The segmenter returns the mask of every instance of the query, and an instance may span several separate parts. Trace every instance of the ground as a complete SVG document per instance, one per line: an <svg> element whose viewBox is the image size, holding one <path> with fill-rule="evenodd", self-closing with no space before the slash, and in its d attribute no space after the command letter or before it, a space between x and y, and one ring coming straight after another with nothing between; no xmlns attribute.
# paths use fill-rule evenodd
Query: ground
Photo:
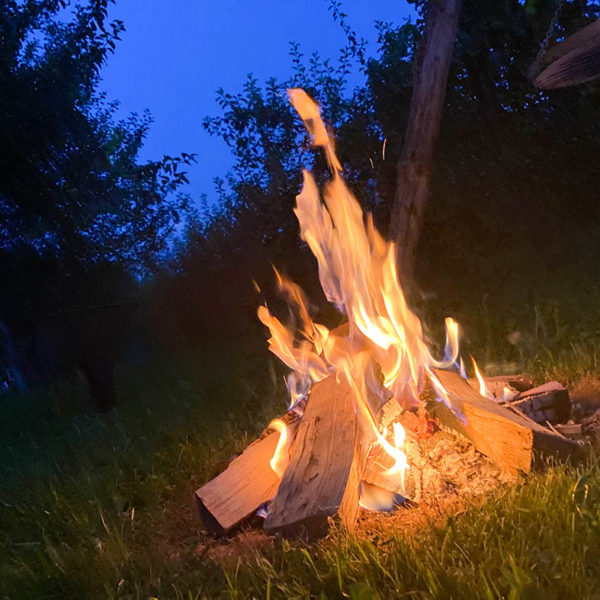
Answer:
<svg viewBox="0 0 600 600"><path fill-rule="evenodd" d="M0 598L17 598L359 598L396 597L425 598L600 598L600 568L594 548L600 547L600 472L593 457L580 465L560 465L511 483L488 488L485 495L450 494L389 515L362 514L353 534L335 528L327 538L313 545L268 538L258 529L248 528L228 542L215 541L203 533L193 505L193 490L216 473L259 432L279 409L281 387L266 376L250 379L257 363L232 355L228 366L208 365L206 357L190 359L184 366L167 361L121 375L122 405L108 418L59 405L65 394L58 390L51 403L44 389L25 397L6 399L2 406L3 473L0 483ZM595 349L591 347L584 362L578 352L574 368L567 354L546 360L544 368L535 371L537 360L530 363L536 379L558 378L591 407L598 401L600 388L594 369Z"/></svg>

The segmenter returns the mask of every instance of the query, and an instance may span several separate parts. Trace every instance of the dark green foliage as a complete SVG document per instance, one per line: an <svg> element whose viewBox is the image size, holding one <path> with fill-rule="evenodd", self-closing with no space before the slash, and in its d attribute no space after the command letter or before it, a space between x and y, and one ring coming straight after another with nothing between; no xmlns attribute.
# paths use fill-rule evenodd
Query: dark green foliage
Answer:
<svg viewBox="0 0 600 600"><path fill-rule="evenodd" d="M430 317L454 314L468 327L468 314L478 314L483 303L491 313L509 304L515 305L514 316L505 321L506 334L530 318L529 312L518 308L555 300L579 303L581 296L575 286L595 289L599 275L594 257L599 250L595 174L600 167L600 87L591 85L543 95L526 78L527 67L535 58L552 17L555 4L464 0L436 161L431 200L427 209L417 274L429 300L425 307L414 297L415 308ZM421 13L416 23L397 25L378 23L379 47L375 55L368 58L358 36L348 28L339 3L332 2L332 12L346 31L349 40L336 67L314 56L307 61L296 44L292 46L292 77L283 83L270 80L263 89L251 76L241 95L217 94L222 114L205 121L210 133L221 136L233 149L236 161L230 180L218 184L222 204L205 215L202 224L192 228L173 283L178 292L172 311L179 315L185 302L196 307L196 321L223 322L238 331L248 331L259 300L250 282L255 278L272 304L272 279L268 274L268 261L299 280L320 310L324 311L312 259L297 237L297 227L292 210L302 165L313 169L321 181L327 176L321 156L307 149L306 138L284 95L287 87L302 85L322 104L324 116L332 126L347 179L366 210L373 212L378 226L386 234L411 94L415 52L424 25ZM574 30L598 16L596 3L565 2L554 38ZM349 68L359 69L366 76L365 85L349 90L347 83ZM225 289L235 291L213 304L214 295ZM580 273L573 284L568 271ZM198 333L189 336L198 343Z"/></svg>
<svg viewBox="0 0 600 600"><path fill-rule="evenodd" d="M109 0L74 3L58 0L34 0L23 2L4 0L0 3L0 319L14 338L31 377L39 377L40 368L35 346L37 332L59 313L114 303L136 295L133 277L154 272L189 201L176 190L187 181L183 167L195 158L187 154L142 164L137 157L151 121L149 114L116 120L117 103L108 101L98 90L100 69L113 51L124 28L123 22L107 20ZM73 358L64 361L67 368L76 366ZM5 341L0 340L0 366ZM81 335L90 328L81 322ZM86 340L91 345L100 340Z"/></svg>
<svg viewBox="0 0 600 600"><path fill-rule="evenodd" d="M3 2L0 25L2 56L0 63L0 129L1 133L0 243L3 253L20 253L32 251L41 256L58 257L66 270L87 261L119 260L143 268L159 253L183 206L184 199L166 200L166 196L187 180L179 168L193 158L188 155L142 165L137 163L137 155L147 131L149 116L139 117L135 115L124 121L114 122L115 106L97 93L99 70L115 47L124 26L118 21L107 23L107 0L77 7L69 21L58 20L57 13L69 4L65 2Z"/></svg>

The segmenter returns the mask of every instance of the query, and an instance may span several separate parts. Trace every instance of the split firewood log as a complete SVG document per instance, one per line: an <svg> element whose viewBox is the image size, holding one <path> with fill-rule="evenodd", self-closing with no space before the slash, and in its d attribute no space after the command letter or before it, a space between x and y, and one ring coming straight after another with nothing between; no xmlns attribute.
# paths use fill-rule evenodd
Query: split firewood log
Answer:
<svg viewBox="0 0 600 600"><path fill-rule="evenodd" d="M290 451L290 461L276 494L269 507L264 529L270 532L277 532L288 538L299 536L314 539L327 533L330 519L336 519L352 530L359 511L359 490L362 473L364 469L367 449L363 440L364 433L359 426L354 394L346 379L342 376L338 382L333 374L312 387L303 416Z"/></svg>
<svg viewBox="0 0 600 600"><path fill-rule="evenodd" d="M566 422L569 419L571 411L571 404L568 392L562 385L554 381L533 388L521 393L511 401L511 405L517 408L527 416L538 423L543 424L547 421L553 424Z"/></svg>
<svg viewBox="0 0 600 600"><path fill-rule="evenodd" d="M260 506L273 498L279 486L280 478L272 469L270 463L279 442L280 432L267 428L259 437L245 449L243 453L231 461L224 471L198 489L195 494L200 515L206 530L215 535L224 535L255 513ZM288 435L293 436L300 418L297 412L290 411L280 419L287 425Z"/></svg>
<svg viewBox="0 0 600 600"><path fill-rule="evenodd" d="M526 473L548 456L566 458L578 454L578 447L575 443L560 436L546 428L523 417L478 394L458 373L440 370L433 371L447 392L452 409L438 401L432 408L440 424L451 428L469 438L477 450L489 457L501 467L510 471L521 471Z"/></svg>

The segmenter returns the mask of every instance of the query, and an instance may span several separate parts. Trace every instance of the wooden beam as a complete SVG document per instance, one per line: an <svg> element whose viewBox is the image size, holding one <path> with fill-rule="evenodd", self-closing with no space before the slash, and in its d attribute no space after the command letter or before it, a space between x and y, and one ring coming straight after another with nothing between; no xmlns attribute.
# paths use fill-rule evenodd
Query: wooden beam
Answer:
<svg viewBox="0 0 600 600"><path fill-rule="evenodd" d="M269 507L265 528L270 532L278 532L287 538L301 536L314 540L328 532L330 517L338 520L351 530L359 512L359 486L365 460L365 453L361 447L356 406L354 395L346 379L342 377L338 382L333 374L312 387L305 411L290 451L290 462L275 496Z"/></svg>
<svg viewBox="0 0 600 600"><path fill-rule="evenodd" d="M456 372L437 370L433 371L447 392L452 406L452 410L439 401L432 409L441 425L449 427L466 436L481 453L489 457L501 467L513 472L520 471L527 473L545 458L551 456L566 458L576 453L578 449L576 444L527 419L506 409L495 402L481 396Z"/></svg>
<svg viewBox="0 0 600 600"><path fill-rule="evenodd" d="M260 437L248 446L243 453L234 459L224 471L198 489L195 494L201 519L209 533L221 536L233 529L248 517L254 514L261 505L271 500L276 493L280 482L279 478L271 468L270 463L278 443L280 433L267 428ZM281 419L287 424L289 436L294 434L300 417L296 413L290 411Z"/></svg>

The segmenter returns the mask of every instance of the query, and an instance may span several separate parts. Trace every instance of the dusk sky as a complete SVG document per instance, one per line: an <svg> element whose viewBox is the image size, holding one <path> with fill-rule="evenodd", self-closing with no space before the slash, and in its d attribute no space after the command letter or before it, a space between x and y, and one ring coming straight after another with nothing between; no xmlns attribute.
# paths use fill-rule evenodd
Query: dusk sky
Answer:
<svg viewBox="0 0 600 600"><path fill-rule="evenodd" d="M121 100L121 115L149 109L154 119L142 155L143 159L161 158L163 154L196 153L199 161L189 172L190 184L188 190L196 199L203 193L213 198L213 177L224 175L232 163L232 157L223 142L207 134L201 126L204 116L219 114L214 92L220 87L230 92L239 92L248 73L253 73L261 83L272 75L284 80L290 73L289 42L299 42L306 56L317 50L323 57L336 58L346 39L341 29L332 19L327 0L295 1L291 0L118 0L109 14L124 21L126 32L103 72L103 86L110 98ZM403 0L345 0L342 5L351 26L369 42L369 53L375 53L377 36L374 26L376 20L401 24L412 12L412 7Z"/></svg>

